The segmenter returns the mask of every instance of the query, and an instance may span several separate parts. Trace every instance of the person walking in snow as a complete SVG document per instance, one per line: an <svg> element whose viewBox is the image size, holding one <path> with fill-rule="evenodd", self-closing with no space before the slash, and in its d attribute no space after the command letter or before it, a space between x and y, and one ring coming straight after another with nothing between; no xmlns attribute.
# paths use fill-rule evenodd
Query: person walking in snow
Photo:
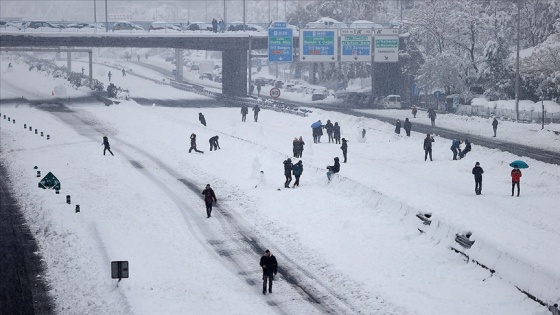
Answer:
<svg viewBox="0 0 560 315"><path fill-rule="evenodd" d="M111 78L112 74L110 70L108 73L108 77L109 83L111 80Z"/></svg>
<svg viewBox="0 0 560 315"><path fill-rule="evenodd" d="M400 134L401 127L401 123L399 119L398 118L396 122L395 133Z"/></svg>
<svg viewBox="0 0 560 315"><path fill-rule="evenodd" d="M201 153L205 153L202 151L197 150L196 141L196 134L192 133L190 137L191 141L191 146L189 150L189 152L190 154L193 149L196 152Z"/></svg>
<svg viewBox="0 0 560 315"><path fill-rule="evenodd" d="M199 113L199 119L200 123L204 125L205 127L206 125L206 121L204 115L201 113Z"/></svg>
<svg viewBox="0 0 560 315"><path fill-rule="evenodd" d="M123 67L122 72L123 77L126 76L126 72L124 68Z"/></svg>
<svg viewBox="0 0 560 315"><path fill-rule="evenodd" d="M416 118L417 110L417 109L416 105L413 105L412 108L412 113L414 118Z"/></svg>
<svg viewBox="0 0 560 315"><path fill-rule="evenodd" d="M327 166L328 171L327 173L328 181L330 182L332 175L339 172L340 170L340 166L339 159L340 158L336 157L334 159L334 165L330 166Z"/></svg>
<svg viewBox="0 0 560 315"><path fill-rule="evenodd" d="M219 138L217 135L215 136L210 138L209 141L210 146L210 150L211 152L214 148L214 152L215 151L219 149L221 149L218 142Z"/></svg>
<svg viewBox="0 0 560 315"><path fill-rule="evenodd" d="M404 127L406 134L406 135L410 137L411 127L411 123L408 118L406 118L404 123Z"/></svg>
<svg viewBox="0 0 560 315"><path fill-rule="evenodd" d="M254 121L257 122L258 120L258 115L260 111L260 108L258 104L256 104L252 109L252 110L254 113Z"/></svg>
<svg viewBox="0 0 560 315"><path fill-rule="evenodd" d="M347 161L347 140L344 138L342 138L342 143L341 147L340 147L343 153L344 160L343 163L346 163Z"/></svg>
<svg viewBox="0 0 560 315"><path fill-rule="evenodd" d="M298 158L302 158L302 154L304 149L305 142L303 140L302 136L300 136L298 142Z"/></svg>
<svg viewBox="0 0 560 315"><path fill-rule="evenodd" d="M260 96L261 90L262 88L260 84L257 84L257 95Z"/></svg>
<svg viewBox="0 0 560 315"><path fill-rule="evenodd" d="M481 195L482 183L482 175L484 172L482 168L480 167L480 163L476 161L475 166L472 170L472 174L474 175L475 185L475 191L476 195Z"/></svg>
<svg viewBox="0 0 560 315"><path fill-rule="evenodd" d="M493 137L496 137L497 130L498 124L497 118L496 120L495 116L492 123L494 135Z"/></svg>
<svg viewBox="0 0 560 315"><path fill-rule="evenodd" d="M459 157L461 159L465 157L467 153L471 151L472 148L471 145L470 141L467 139L464 140L465 146L465 148L460 152Z"/></svg>
<svg viewBox="0 0 560 315"><path fill-rule="evenodd" d="M432 108L431 107L428 111L428 117L430 118L431 122L431 126L435 126L435 122L437 115L434 109Z"/></svg>
<svg viewBox="0 0 560 315"><path fill-rule="evenodd" d="M336 144L340 144L341 131L338 122L335 122L334 126L333 127L333 136Z"/></svg>
<svg viewBox="0 0 560 315"><path fill-rule="evenodd" d="M242 105L241 110L242 118L242 122L245 122L246 120L246 116L248 113L248 107L246 105Z"/></svg>
<svg viewBox="0 0 560 315"><path fill-rule="evenodd" d="M295 137L293 141L293 156L296 158L300 157L298 156L299 150L299 141L297 137Z"/></svg>
<svg viewBox="0 0 560 315"><path fill-rule="evenodd" d="M451 149L453 153L453 160L457 160L457 156L461 151L460 144L461 146L462 141L455 139L452 140L452 146L450 147L450 151Z"/></svg>
<svg viewBox="0 0 560 315"><path fill-rule="evenodd" d="M289 158L283 162L284 166L284 172L286 179L284 186L286 188L290 188L289 185L292 179L291 175L293 166L292 162L290 158Z"/></svg>
<svg viewBox="0 0 560 315"><path fill-rule="evenodd" d="M278 264L276 259L274 255L273 256L267 248L265 254L261 257L260 261L260 265L262 269L263 273L263 289L262 291L263 295L266 295L267 283L268 280L268 292L272 294L272 285L274 277L277 273Z"/></svg>
<svg viewBox="0 0 560 315"><path fill-rule="evenodd" d="M430 161L434 161L432 159L432 143L435 142L434 138L428 133L425 139L424 138L423 146L425 153L425 160L426 162L429 153Z"/></svg>
<svg viewBox="0 0 560 315"><path fill-rule="evenodd" d="M83 76L85 72L85 68L83 66L81 69L82 74Z"/></svg>
<svg viewBox="0 0 560 315"><path fill-rule="evenodd" d="M210 184L207 184L205 189L202 191L202 195L204 195L204 199L206 208L207 218L211 218L212 206L213 208L213 203L217 203L217 199L213 190L210 186Z"/></svg>
<svg viewBox="0 0 560 315"><path fill-rule="evenodd" d="M111 150L110 147L109 140L108 142L108 137L106 136L103 137L103 141L102 145L104 145L103 155L105 155L107 150L114 156L114 155Z"/></svg>
<svg viewBox="0 0 560 315"><path fill-rule="evenodd" d="M319 120L315 123L319 126L312 128L312 135L314 143L319 143L319 137L320 131L322 134L321 128L322 130L322 124L321 120Z"/></svg>
<svg viewBox="0 0 560 315"><path fill-rule="evenodd" d="M300 160L295 164L294 164L292 168L293 174L295 178L295 181L292 187L293 188L296 186L300 187L299 186L299 179L302 174L303 170L303 168L302 161Z"/></svg>
<svg viewBox="0 0 560 315"><path fill-rule="evenodd" d="M330 120L327 120L327 122L324 126L327 132L328 138L329 143L334 143L334 136L333 138L334 127Z"/></svg>
<svg viewBox="0 0 560 315"><path fill-rule="evenodd" d="M511 196L514 196L514 189L517 185L517 197L519 197L520 191L520 179L522 176L522 174L519 168L515 167L511 172L512 184L512 189Z"/></svg>

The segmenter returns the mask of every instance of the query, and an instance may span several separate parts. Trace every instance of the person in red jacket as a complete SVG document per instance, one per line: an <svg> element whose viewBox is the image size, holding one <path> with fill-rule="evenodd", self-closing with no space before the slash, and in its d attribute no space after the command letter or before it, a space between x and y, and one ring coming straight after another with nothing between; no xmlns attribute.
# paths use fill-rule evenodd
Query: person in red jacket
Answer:
<svg viewBox="0 0 560 315"><path fill-rule="evenodd" d="M514 189L516 185L517 187L517 197L519 197L520 191L520 179L522 176L522 174L519 168L515 167L511 172L512 182L512 192L511 196L514 196Z"/></svg>

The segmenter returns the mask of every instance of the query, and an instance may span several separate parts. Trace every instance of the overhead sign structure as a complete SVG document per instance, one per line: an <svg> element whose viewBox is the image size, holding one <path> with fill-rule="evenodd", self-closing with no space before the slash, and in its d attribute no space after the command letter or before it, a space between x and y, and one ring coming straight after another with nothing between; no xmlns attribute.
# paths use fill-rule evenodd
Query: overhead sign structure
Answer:
<svg viewBox="0 0 560 315"><path fill-rule="evenodd" d="M38 183L38 188L60 190L61 188L61 184L59 180L50 172Z"/></svg>
<svg viewBox="0 0 560 315"><path fill-rule="evenodd" d="M338 29L300 29L300 61L319 62L333 62L337 61L338 49Z"/></svg>
<svg viewBox="0 0 560 315"><path fill-rule="evenodd" d="M376 35L374 41L374 62L380 62L384 63L391 62L398 62L398 52L399 40L398 36L389 35L378 35L376 31Z"/></svg>
<svg viewBox="0 0 560 315"><path fill-rule="evenodd" d="M341 29L341 61L348 61L367 62L371 61L371 49L372 43L371 36L365 35L358 35L356 31L361 31L358 33L362 34L361 30L347 29ZM351 30L350 34L344 34Z"/></svg>
<svg viewBox="0 0 560 315"><path fill-rule="evenodd" d="M270 28L268 31L268 62L293 62L293 30L290 28L285 28L286 23L278 22L274 24L275 28ZM285 26L282 28L276 28L276 25Z"/></svg>

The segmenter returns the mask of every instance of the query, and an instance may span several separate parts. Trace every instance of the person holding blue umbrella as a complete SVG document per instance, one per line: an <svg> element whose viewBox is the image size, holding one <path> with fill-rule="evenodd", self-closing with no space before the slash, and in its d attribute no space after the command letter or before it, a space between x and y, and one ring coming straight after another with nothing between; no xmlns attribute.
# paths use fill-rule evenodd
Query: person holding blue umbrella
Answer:
<svg viewBox="0 0 560 315"><path fill-rule="evenodd" d="M519 197L520 191L520 179L522 176L522 174L520 170L516 165L512 171L511 170L512 184L512 189L511 196L514 196L514 190L517 185L517 197Z"/></svg>

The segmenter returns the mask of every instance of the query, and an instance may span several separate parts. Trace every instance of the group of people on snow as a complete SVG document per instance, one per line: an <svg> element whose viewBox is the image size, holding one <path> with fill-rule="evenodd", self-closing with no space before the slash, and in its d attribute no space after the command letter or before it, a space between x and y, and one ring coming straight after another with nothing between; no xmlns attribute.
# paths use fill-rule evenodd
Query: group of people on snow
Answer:
<svg viewBox="0 0 560 315"><path fill-rule="evenodd" d="M293 156L296 158L302 158L302 154L304 149L305 142L304 142L302 137L300 135L299 139L296 137L294 138L293 143Z"/></svg>
<svg viewBox="0 0 560 315"><path fill-rule="evenodd" d="M323 134L323 129L325 129L327 133L329 142L330 143L340 144L341 136L341 131L338 122L336 122L333 125L330 120L327 120L327 123L323 125L321 121L322 120L318 120L312 128L312 136L315 143L320 143L320 139Z"/></svg>

